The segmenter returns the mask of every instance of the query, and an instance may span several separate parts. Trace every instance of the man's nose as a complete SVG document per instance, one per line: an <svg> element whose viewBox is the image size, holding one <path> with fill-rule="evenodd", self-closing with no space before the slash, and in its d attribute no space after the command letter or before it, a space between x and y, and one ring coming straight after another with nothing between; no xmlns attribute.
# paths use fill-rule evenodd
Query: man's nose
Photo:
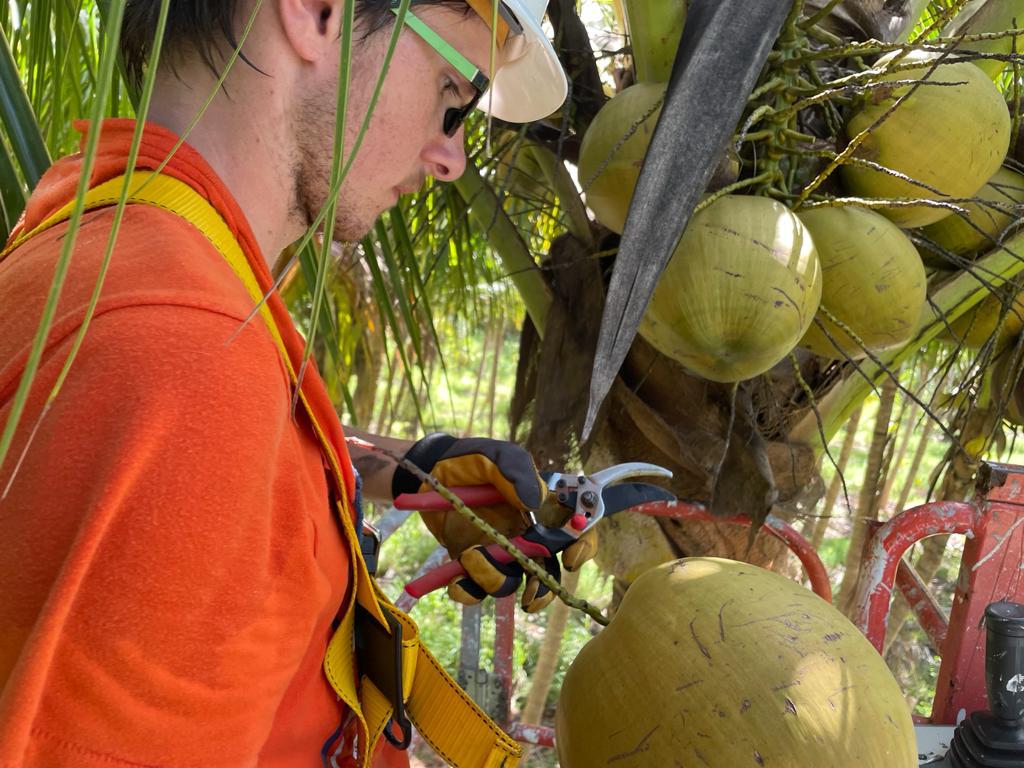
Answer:
<svg viewBox="0 0 1024 768"><path fill-rule="evenodd" d="M466 157L464 143L464 130L461 126L453 137L444 136L440 141L431 143L424 151L423 159L426 165L426 173L442 181L453 181L461 176L465 169L466 163Z"/></svg>

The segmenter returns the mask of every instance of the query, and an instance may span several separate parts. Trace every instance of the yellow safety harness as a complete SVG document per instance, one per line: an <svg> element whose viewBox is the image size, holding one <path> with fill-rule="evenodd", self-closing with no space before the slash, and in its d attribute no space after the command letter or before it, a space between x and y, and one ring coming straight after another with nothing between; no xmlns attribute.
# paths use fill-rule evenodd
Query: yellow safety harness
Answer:
<svg viewBox="0 0 1024 768"><path fill-rule="evenodd" d="M396 741L390 729L392 720L404 721L403 708L422 737L450 764L459 768L514 768L520 761L522 748L488 717L444 670L438 661L419 641L417 625L389 601L372 578L362 554L339 460L301 387L298 395L309 417L334 480L340 517L353 568L353 585L338 626L329 643L323 666L332 687L358 721L359 766L367 766L380 738L388 728L388 739ZM221 254L244 285L277 346L294 386L298 387L295 368L251 266L227 224L214 207L188 184L169 176L140 171L133 174L127 202L155 206L180 216L199 230ZM90 210L117 204L126 178L120 175L87 191L84 209ZM74 204L73 200L32 230L19 236L0 255L0 261L30 238L70 217Z"/></svg>

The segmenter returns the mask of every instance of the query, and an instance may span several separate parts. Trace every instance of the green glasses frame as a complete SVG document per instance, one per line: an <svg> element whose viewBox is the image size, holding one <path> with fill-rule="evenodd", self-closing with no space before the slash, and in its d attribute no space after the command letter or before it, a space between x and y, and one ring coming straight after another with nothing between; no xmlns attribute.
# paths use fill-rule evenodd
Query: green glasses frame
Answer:
<svg viewBox="0 0 1024 768"><path fill-rule="evenodd" d="M446 109L443 121L443 130L446 136L452 137L477 105L489 85L488 77L446 41L409 10L407 10L404 21L406 25L453 67L471 84L475 91L474 97L465 105ZM398 9L392 6L391 11L398 17Z"/></svg>

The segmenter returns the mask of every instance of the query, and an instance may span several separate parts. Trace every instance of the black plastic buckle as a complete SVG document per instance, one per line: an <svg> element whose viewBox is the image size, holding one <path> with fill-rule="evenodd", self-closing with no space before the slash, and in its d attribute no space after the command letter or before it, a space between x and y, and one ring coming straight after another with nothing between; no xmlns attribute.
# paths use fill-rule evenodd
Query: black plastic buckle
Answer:
<svg viewBox="0 0 1024 768"><path fill-rule="evenodd" d="M359 541L361 553L369 573L372 577L376 574L377 570L382 538L380 532L371 524L364 520L362 527L362 531L359 536Z"/></svg>
<svg viewBox="0 0 1024 768"><path fill-rule="evenodd" d="M359 673L366 676L388 700L392 708L392 715L382 734L392 745L401 750L407 749L411 741L412 727L405 710L402 685L403 675L402 643L403 625L383 604L379 606L387 621L390 634L363 608L357 605L355 636L356 654ZM395 726L400 730L398 736L392 731Z"/></svg>

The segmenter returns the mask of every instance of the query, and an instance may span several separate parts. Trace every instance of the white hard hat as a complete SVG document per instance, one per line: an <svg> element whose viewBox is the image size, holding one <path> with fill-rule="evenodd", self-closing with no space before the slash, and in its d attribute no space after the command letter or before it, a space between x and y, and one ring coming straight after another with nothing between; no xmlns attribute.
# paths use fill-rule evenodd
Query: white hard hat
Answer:
<svg viewBox="0 0 1024 768"><path fill-rule="evenodd" d="M494 76L489 89L480 102L480 107L497 118L508 122L523 123L540 119L549 115L562 105L567 95L567 78L551 43L540 25L549 0L501 0L501 15L509 21L510 32L502 48Z"/></svg>

